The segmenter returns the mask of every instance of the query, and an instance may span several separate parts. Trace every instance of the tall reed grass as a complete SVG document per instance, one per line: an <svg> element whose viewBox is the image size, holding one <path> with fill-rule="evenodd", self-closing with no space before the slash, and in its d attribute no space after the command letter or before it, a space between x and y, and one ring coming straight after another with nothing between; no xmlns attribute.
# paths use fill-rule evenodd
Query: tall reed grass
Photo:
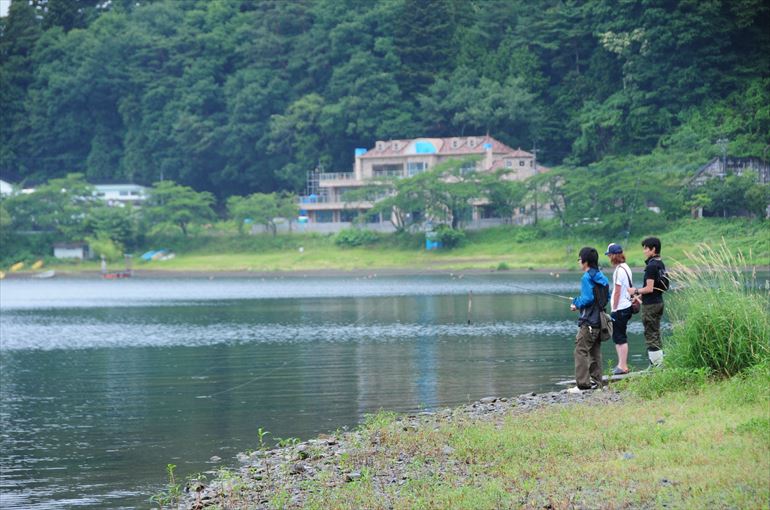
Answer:
<svg viewBox="0 0 770 510"><path fill-rule="evenodd" d="M678 290L669 294L670 310L673 326L673 333L666 346L666 364L673 367L696 369L707 368L716 376L730 377L748 368L767 362L770 358L770 294L767 281L758 283L755 269L747 267L743 253L730 251L724 240L717 246L699 245L695 252L684 253L689 260L687 265L675 263L669 272Z"/></svg>

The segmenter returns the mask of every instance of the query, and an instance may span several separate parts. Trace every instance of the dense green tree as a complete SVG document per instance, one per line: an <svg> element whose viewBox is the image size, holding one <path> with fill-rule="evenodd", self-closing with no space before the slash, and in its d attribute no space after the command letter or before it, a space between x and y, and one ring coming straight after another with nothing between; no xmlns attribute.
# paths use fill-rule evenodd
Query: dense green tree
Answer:
<svg viewBox="0 0 770 510"><path fill-rule="evenodd" d="M711 216L721 216L725 217L743 214L747 212L759 217L764 217L766 209L769 204L770 192L770 186L757 183L756 175L752 173L741 175L728 175L724 179L714 178L707 181L701 186L690 191L692 205L703 207L704 214Z"/></svg>
<svg viewBox="0 0 770 510"><path fill-rule="evenodd" d="M87 231L86 220L91 210L97 203L93 188L85 182L83 174L70 174L65 177L53 179L38 187L32 193L18 193L4 199L4 205L12 220L12 229L16 231L29 232L45 232L53 234L56 240L64 242L82 240Z"/></svg>
<svg viewBox="0 0 770 510"><path fill-rule="evenodd" d="M172 181L157 182L149 191L149 195L146 203L143 207L143 218L153 227L161 227L167 225L173 225L179 228L184 237L189 234L189 228L191 224L202 224L215 219L215 214L212 208L214 201L212 194L208 192L198 192L186 186L176 184Z"/></svg>
<svg viewBox="0 0 770 510"><path fill-rule="evenodd" d="M132 250L136 248L139 235L138 215L136 210L131 206L121 207L115 207L104 204L93 207L86 218L86 229L93 237L101 239L108 239L123 249Z"/></svg>
<svg viewBox="0 0 770 510"><path fill-rule="evenodd" d="M273 193L266 194L256 193L245 197L239 196L231 196L227 202L228 213L235 221L238 226L239 232L243 233L243 225L250 223L262 224L272 235L277 235L277 221L284 219L290 224L297 215L298 211L296 196Z"/></svg>
<svg viewBox="0 0 770 510"><path fill-rule="evenodd" d="M10 5L8 15L4 18L0 18L0 118L0 168L6 178L18 178L25 171L19 167L34 166L34 162L21 157L24 138L28 132L28 120L25 114L25 94L33 80L34 72L33 52L41 31L34 8L25 2L14 2Z"/></svg>
<svg viewBox="0 0 770 510"><path fill-rule="evenodd" d="M350 169L354 147L370 147L376 139L487 133L513 146L538 145L542 162L585 167L609 158L646 154L661 147L675 152L672 164L687 167L696 158L702 162L714 155L716 139L728 138L730 155L762 157L769 138L770 6L761 0L682 2L652 0L620 2L545 0L536 5L520 0L312 0L289 2L278 0L151 0L35 0L11 3L9 16L0 21L0 169L6 179L37 184L78 171L90 181L151 183L164 178L225 198L233 194L303 189L306 172L318 167L334 171Z"/></svg>
<svg viewBox="0 0 770 510"><path fill-rule="evenodd" d="M513 180L507 180L505 170L479 176L479 185L484 197L488 202L488 207L493 211L495 216L506 220L510 220L519 208L523 206L527 192L527 188L524 182Z"/></svg>
<svg viewBox="0 0 770 510"><path fill-rule="evenodd" d="M403 0L398 17L398 23L394 26L395 46L400 62L398 82L407 100L413 99L428 88L437 77L446 76L453 67L453 61L456 50L455 43L456 21L450 0Z"/></svg>

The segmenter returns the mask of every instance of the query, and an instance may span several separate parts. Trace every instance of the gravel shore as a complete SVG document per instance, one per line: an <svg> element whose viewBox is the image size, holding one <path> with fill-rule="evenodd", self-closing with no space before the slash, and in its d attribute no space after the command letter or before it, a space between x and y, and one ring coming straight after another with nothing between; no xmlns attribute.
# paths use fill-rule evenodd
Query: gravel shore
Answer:
<svg viewBox="0 0 770 510"><path fill-rule="evenodd" d="M184 488L188 498L178 508L196 510L208 507L264 509L274 508L272 501L280 494L283 508L302 508L308 497L314 483L329 487L341 486L362 479L361 469L350 459L365 459L374 455L385 455L394 459L387 468L371 475L375 486L386 488L405 484L408 480L407 468L412 464L408 451L387 452L378 437L363 429L349 432L341 432L278 448L238 454L239 467L210 481L193 482ZM528 413L548 406L593 405L610 405L623 399L622 394L606 387L603 391L587 391L580 394L569 394L565 390L540 394L529 393L510 398L487 397L471 404L455 408L400 415L395 418L398 434L414 434L439 427L481 422L502 424L506 417ZM462 472L464 467L451 458L453 451L449 444L437 449L435 462L442 468Z"/></svg>

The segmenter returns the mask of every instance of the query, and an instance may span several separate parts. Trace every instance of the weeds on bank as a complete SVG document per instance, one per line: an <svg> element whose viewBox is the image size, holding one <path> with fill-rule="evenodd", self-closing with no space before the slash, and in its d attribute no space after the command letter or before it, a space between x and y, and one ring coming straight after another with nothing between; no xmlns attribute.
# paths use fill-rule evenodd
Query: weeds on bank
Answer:
<svg viewBox="0 0 770 510"><path fill-rule="evenodd" d="M157 504L159 508L171 507L177 504L182 494L182 486L176 481L175 470L177 466L169 463L166 467L167 483L164 490L155 494L150 498L150 502Z"/></svg>
<svg viewBox="0 0 770 510"><path fill-rule="evenodd" d="M666 364L673 367L695 369L706 368L719 377L729 377L770 359L770 290L764 288L757 282L755 273L746 273L746 258L739 252L733 254L724 241L718 247L700 245L695 253L687 253L688 264L675 264L671 271L672 278L682 290L674 293L669 307L674 330L666 345Z"/></svg>

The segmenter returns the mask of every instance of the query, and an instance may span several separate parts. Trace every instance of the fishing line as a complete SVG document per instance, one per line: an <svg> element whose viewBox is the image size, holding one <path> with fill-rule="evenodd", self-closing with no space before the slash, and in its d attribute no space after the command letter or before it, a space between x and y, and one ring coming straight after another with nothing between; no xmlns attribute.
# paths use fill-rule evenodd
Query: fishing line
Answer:
<svg viewBox="0 0 770 510"><path fill-rule="evenodd" d="M305 354L301 352L287 360L284 360L280 365L263 372L256 376L246 381L231 387L209 394L196 396L197 399L207 399L231 392L249 385L259 380L267 377L280 370L289 366L293 366L295 361ZM539 294L563 300L568 300L572 301L573 298L557 294L544 291L538 291L519 285L506 282L504 285L510 287L514 287L525 291L530 294ZM369 316L376 309L374 303L367 310L348 326L354 326ZM468 297L468 311L467 324L471 326L472 304L472 300L473 292L469 288ZM301 332L298 325L298 333L289 341L293 341L300 337ZM431 274L427 271L423 271L415 274L415 276L421 276Z"/></svg>

